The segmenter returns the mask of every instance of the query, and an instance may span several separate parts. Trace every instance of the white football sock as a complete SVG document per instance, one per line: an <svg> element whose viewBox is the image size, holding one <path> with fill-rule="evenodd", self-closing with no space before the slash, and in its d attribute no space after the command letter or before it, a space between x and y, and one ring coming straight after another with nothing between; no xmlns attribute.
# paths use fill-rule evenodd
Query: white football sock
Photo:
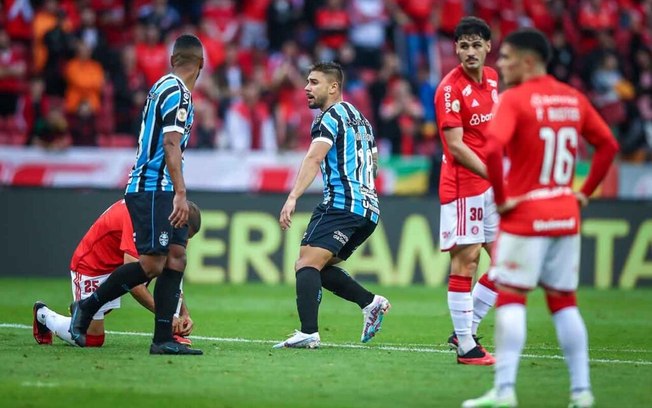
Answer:
<svg viewBox="0 0 652 408"><path fill-rule="evenodd" d="M476 335L481 322L491 308L495 303L498 293L477 282L472 291L473 305L472 334Z"/></svg>
<svg viewBox="0 0 652 408"><path fill-rule="evenodd" d="M561 347L564 353L566 363L569 371L571 391L575 392L585 390L590 390L589 366L588 359L588 337L586 327L577 307L568 307L560 310L552 316L554 322L558 340Z"/></svg>
<svg viewBox="0 0 652 408"><path fill-rule="evenodd" d="M69 330L71 318L60 315L46 307L43 307L38 310L37 317L38 321L47 327L60 339L76 347L76 343L72 339Z"/></svg>
<svg viewBox="0 0 652 408"><path fill-rule="evenodd" d="M458 339L458 354L462 355L474 348L476 344L472 336L471 330L473 313L473 300L470 292L456 292L448 291L448 305L454 329Z"/></svg>
<svg viewBox="0 0 652 408"><path fill-rule="evenodd" d="M494 369L495 371L494 386L499 395L505 395L514 391L520 356L526 340L526 312L525 305L517 303L510 303L496 308L495 347L495 355L496 361Z"/></svg>

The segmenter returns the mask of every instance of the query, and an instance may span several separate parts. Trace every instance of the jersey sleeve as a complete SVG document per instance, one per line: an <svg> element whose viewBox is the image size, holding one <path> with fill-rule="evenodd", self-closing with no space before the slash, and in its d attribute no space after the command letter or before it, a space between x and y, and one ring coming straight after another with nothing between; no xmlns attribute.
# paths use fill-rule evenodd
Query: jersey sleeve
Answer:
<svg viewBox="0 0 652 408"><path fill-rule="evenodd" d="M188 120L190 105L190 93L182 91L177 85L175 90L166 96L161 105L162 129L163 133L176 132L183 134L185 130L186 122Z"/></svg>
<svg viewBox="0 0 652 408"><path fill-rule="evenodd" d="M582 135L589 143L595 147L595 151L592 159L589 173L581 190L587 197L591 195L604 178L619 148L618 144L608 126L586 98L581 97L584 113L585 111L583 126L581 131Z"/></svg>
<svg viewBox="0 0 652 408"><path fill-rule="evenodd" d="M325 142L331 145L331 146L335 143L338 132L338 123L328 111L323 114L323 115L320 121L314 125L311 134L312 140L313 142L318 141Z"/></svg>
<svg viewBox="0 0 652 408"><path fill-rule="evenodd" d="M139 256L136 248L134 238L133 227L131 219L125 205L125 211L121 214L122 222L122 231L120 245L120 250L124 253L136 258Z"/></svg>
<svg viewBox="0 0 652 408"><path fill-rule="evenodd" d="M435 109L440 130L442 131L449 128L462 127L463 123L461 113L461 106L462 98L457 88L448 84L442 84L438 89L435 96Z"/></svg>

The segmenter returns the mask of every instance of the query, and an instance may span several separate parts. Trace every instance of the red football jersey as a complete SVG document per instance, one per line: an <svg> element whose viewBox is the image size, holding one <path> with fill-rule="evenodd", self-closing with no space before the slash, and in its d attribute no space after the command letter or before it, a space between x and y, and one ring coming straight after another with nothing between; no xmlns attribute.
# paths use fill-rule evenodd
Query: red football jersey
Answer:
<svg viewBox="0 0 652 408"><path fill-rule="evenodd" d="M460 65L445 76L438 87L435 97L435 105L438 127L440 132L444 153L441 170L439 193L441 203L444 204L460 198L478 195L486 191L491 186L488 181L470 171L455 161L449 150L443 134L444 129L463 127L463 142L485 162L485 154L484 147L486 139L484 133L492 118L492 108L498 100L498 78L495 70L484 66L482 83L477 83L468 76Z"/></svg>
<svg viewBox="0 0 652 408"><path fill-rule="evenodd" d="M112 272L124 263L124 252L137 258L138 254L135 247L132 223L124 200L120 200L107 209L93 224L78 245L73 255L70 266L70 270L89 276L98 276L107 274Z"/></svg>
<svg viewBox="0 0 652 408"><path fill-rule="evenodd" d="M579 226L579 206L571 188L575 171L578 138L582 136L596 148L590 173L582 190L589 197L604 176L617 150L617 144L607 125L583 95L575 89L545 74L530 80L503 93L495 108L494 117L487 130L487 149L490 153L488 168L498 205L511 198L521 200L515 209L501 216L500 230L519 235L555 236L576 234ZM509 174L504 182L502 175L502 154L503 148L510 162Z"/></svg>

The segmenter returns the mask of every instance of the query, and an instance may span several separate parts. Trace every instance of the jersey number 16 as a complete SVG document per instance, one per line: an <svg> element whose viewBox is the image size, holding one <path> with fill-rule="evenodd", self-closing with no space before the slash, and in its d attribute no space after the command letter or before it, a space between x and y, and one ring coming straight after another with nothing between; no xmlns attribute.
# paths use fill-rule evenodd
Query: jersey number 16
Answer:
<svg viewBox="0 0 652 408"><path fill-rule="evenodd" d="M556 131L549 127L542 127L539 132L539 136L544 142L544 154L539 181L541 185L549 185L552 179L556 185L567 185L570 181L574 171L574 164L575 160L574 151L569 150L569 147L575 149L578 143L578 136L576 128L572 127L563 127Z"/></svg>

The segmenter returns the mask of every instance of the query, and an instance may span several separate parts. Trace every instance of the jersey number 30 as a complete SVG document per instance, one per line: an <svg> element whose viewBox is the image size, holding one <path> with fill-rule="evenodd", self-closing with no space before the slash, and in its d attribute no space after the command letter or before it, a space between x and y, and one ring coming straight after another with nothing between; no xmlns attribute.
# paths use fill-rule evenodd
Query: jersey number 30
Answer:
<svg viewBox="0 0 652 408"><path fill-rule="evenodd" d="M575 127L563 127L556 131L549 127L544 127L540 129L539 136L544 142L544 155L539 182L543 185L549 185L552 179L556 185L567 185L570 181L574 171L574 165L575 159L574 152L578 142L578 135ZM573 148L573 152L568 148Z"/></svg>

